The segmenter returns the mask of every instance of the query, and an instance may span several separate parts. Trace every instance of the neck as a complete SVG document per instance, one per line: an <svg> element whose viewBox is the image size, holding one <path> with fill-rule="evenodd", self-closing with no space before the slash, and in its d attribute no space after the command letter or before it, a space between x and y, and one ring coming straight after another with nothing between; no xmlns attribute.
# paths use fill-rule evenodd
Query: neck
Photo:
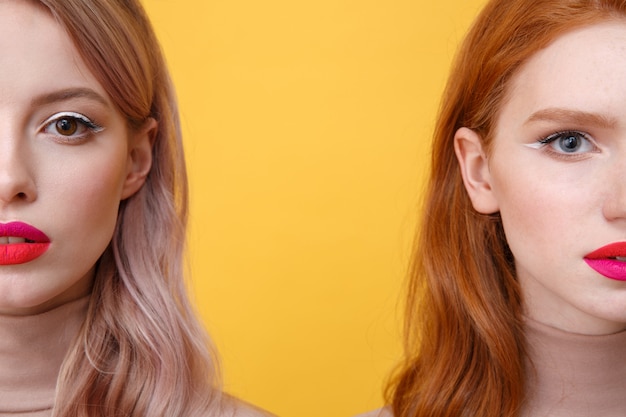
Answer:
<svg viewBox="0 0 626 417"><path fill-rule="evenodd" d="M21 416L39 415L32 412L52 409L58 374L63 360L85 317L89 297L85 297L41 314L26 316L8 316L0 315L0 415L15 413Z"/></svg>
<svg viewBox="0 0 626 417"><path fill-rule="evenodd" d="M626 331L604 336L592 336L569 333L526 318L526 334L529 360L527 364L527 375L528 405L521 415L525 417L543 416L560 417L584 417L592 415L607 417L622 417L626 415L626 397L623 390L626 383Z"/></svg>

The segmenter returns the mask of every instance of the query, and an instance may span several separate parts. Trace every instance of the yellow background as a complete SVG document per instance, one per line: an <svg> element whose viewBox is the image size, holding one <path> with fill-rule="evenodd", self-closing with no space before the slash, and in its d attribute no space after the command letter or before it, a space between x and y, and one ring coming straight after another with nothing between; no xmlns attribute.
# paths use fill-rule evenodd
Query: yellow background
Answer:
<svg viewBox="0 0 626 417"><path fill-rule="evenodd" d="M398 299L403 281L427 162L430 137L440 95L455 48L483 0L144 0L168 59L179 96L192 191L190 250L192 277L199 309L221 353L226 390L283 417L347 417L382 405L381 387L400 356L401 309Z"/></svg>

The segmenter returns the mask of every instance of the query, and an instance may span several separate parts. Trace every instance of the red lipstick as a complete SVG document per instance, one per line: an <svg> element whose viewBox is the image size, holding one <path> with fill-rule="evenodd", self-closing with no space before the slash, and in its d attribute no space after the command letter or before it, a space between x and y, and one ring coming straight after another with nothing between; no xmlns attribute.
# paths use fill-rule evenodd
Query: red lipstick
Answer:
<svg viewBox="0 0 626 417"><path fill-rule="evenodd" d="M626 242L615 242L602 247L588 254L584 258L585 262L595 271L608 278L621 281L626 281Z"/></svg>
<svg viewBox="0 0 626 417"><path fill-rule="evenodd" d="M32 226L22 222L11 222L4 224L0 224L0 265L12 265L30 262L45 253L50 244L49 238L40 230Z"/></svg>

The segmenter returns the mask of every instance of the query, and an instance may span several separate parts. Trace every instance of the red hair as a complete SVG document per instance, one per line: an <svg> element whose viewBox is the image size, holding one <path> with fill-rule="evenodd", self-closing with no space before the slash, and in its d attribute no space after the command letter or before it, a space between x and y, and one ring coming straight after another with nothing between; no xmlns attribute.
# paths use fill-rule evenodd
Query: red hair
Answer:
<svg viewBox="0 0 626 417"><path fill-rule="evenodd" d="M489 151L492 133L512 76L527 59L562 34L575 28L626 15L626 0L492 0L485 7L470 30L456 58L443 98L433 139L431 176L409 281L405 328L405 359L395 379L388 387L388 398L396 417L512 417L518 415L525 396L525 345L521 321L522 301L512 256L508 248L499 215L480 215L473 208L464 187L453 147L453 139L457 128L468 127L479 133Z"/></svg>

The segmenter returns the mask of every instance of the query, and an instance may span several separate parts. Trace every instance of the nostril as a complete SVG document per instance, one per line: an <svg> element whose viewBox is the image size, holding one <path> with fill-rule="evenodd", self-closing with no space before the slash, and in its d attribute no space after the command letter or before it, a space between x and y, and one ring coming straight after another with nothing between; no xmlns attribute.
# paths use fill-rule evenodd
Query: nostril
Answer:
<svg viewBox="0 0 626 417"><path fill-rule="evenodd" d="M27 197L25 193L24 192L20 192L17 194L17 198L22 199L20 200L25 200Z"/></svg>

